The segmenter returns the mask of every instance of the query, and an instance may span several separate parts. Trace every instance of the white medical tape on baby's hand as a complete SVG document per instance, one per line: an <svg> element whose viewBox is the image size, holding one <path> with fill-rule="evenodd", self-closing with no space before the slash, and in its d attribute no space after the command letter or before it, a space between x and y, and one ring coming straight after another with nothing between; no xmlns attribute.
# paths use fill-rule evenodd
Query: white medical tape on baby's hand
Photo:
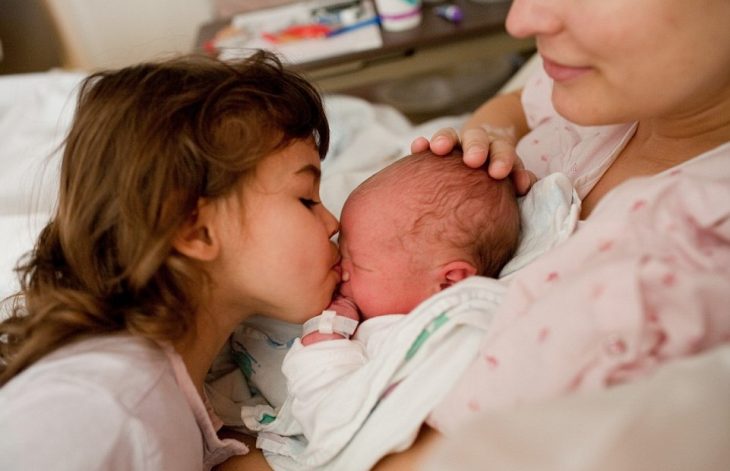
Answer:
<svg viewBox="0 0 730 471"><path fill-rule="evenodd" d="M335 311L329 310L325 310L319 315L305 322L303 326L303 337L313 332L318 332L324 334L329 334L336 333L348 339L356 329L358 325L358 321L344 316L339 316Z"/></svg>

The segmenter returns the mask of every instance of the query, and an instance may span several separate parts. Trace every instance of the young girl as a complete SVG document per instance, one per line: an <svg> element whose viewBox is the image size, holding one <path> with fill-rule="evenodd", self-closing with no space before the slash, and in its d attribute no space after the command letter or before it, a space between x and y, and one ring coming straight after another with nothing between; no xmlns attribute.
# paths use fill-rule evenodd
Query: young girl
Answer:
<svg viewBox="0 0 730 471"><path fill-rule="evenodd" d="M254 313L299 323L325 309L339 280L337 247L330 241L339 224L319 201L320 161L328 149L329 127L317 92L303 79L284 68L275 57L261 52L244 61L229 65L211 59L188 57L93 74L82 83L75 119L65 144L58 209L19 269L22 286L11 317L0 324L0 420L4 431L0 446L0 469L206 469L248 449L241 443L216 437L220 422L206 411L202 382L212 360L236 325Z"/></svg>

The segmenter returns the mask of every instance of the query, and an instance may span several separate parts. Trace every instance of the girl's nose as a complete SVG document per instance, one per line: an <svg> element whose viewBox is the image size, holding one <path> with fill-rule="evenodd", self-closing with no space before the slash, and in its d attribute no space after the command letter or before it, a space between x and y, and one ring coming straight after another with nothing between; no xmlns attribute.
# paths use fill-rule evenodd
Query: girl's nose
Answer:
<svg viewBox="0 0 730 471"><path fill-rule="evenodd" d="M323 205L321 205L323 212L323 220L328 234L330 238L334 236L339 230L339 222L335 216Z"/></svg>

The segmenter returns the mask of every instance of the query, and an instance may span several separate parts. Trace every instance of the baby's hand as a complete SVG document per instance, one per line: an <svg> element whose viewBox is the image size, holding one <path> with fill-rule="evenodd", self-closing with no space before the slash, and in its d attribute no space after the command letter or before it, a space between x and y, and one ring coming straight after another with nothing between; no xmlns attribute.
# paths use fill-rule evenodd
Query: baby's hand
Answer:
<svg viewBox="0 0 730 471"><path fill-rule="evenodd" d="M473 168L478 168L489 160L488 172L492 178L501 179L511 175L516 191L520 195L525 195L537 178L533 173L527 170L515 151L516 143L514 132L511 128L495 128L485 125L465 129L460 137L455 128L442 128L433 135L430 141L424 137L417 137L411 144L411 152L416 153L429 150L438 155L446 155L459 146L463 149L463 160L466 165Z"/></svg>
<svg viewBox="0 0 730 471"><path fill-rule="evenodd" d="M359 312L353 300L342 295L338 291L332 301L326 310L335 311L338 316L346 317L359 322L360 319ZM302 345L306 346L321 341L343 339L348 337L338 333L322 333L317 331L313 331L308 334L303 336L301 340Z"/></svg>
<svg viewBox="0 0 730 471"><path fill-rule="evenodd" d="M330 310L334 310L338 315L350 318L360 322L360 313L353 299L350 298L344 295L338 290L335 295L331 303L327 309Z"/></svg>
<svg viewBox="0 0 730 471"><path fill-rule="evenodd" d="M332 333L328 334L315 331L301 337L301 341L302 345L306 346L328 340L336 340L346 338L342 335L337 333Z"/></svg>

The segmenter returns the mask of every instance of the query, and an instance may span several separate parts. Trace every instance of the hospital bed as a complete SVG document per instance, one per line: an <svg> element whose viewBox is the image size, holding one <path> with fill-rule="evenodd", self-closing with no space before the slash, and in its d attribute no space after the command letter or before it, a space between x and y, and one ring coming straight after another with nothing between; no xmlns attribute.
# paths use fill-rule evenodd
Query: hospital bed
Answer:
<svg viewBox="0 0 730 471"><path fill-rule="evenodd" d="M678 362L654 380L639 385L579 398L567 398L548 408L529 408L514 414L498 414L490 419L491 428L476 424L462 435L464 449L482 450L482 456L491 448L483 446L485 442L527 437L533 453L523 455L523 469L663 469L692 469L688 464L696 464L706 457L706 469L719 469L730 464L730 424L730 402L730 347L703 358ZM61 143L73 114L77 87L84 74L79 72L50 71L41 73L0 77L0 292L2 298L17 290L18 284L13 269L19 258L33 247L34 240L51 215L56 199ZM334 214L339 214L346 195L365 178L394 160L408 153L411 140L418 135L430 136L435 130L445 126L459 126L466 116L446 116L415 125L394 108L343 95L326 95L325 102L332 129L331 149L323 164L322 199ZM566 443L583 439L591 428L587 426L592 421L608 424L588 441L590 449L571 449ZM504 91L519 87L538 63L534 58L508 82ZM467 455L460 466L464 469L479 469L481 461L470 462ZM617 433L626 433L630 424L635 425L636 437L616 437ZM616 449L625 451L622 463L614 458ZM503 455L493 455L495 469L499 469ZM566 459L555 460L556 453L547 453L551 449ZM504 441L506 447L519 443ZM685 411L673 416L675 410Z"/></svg>

